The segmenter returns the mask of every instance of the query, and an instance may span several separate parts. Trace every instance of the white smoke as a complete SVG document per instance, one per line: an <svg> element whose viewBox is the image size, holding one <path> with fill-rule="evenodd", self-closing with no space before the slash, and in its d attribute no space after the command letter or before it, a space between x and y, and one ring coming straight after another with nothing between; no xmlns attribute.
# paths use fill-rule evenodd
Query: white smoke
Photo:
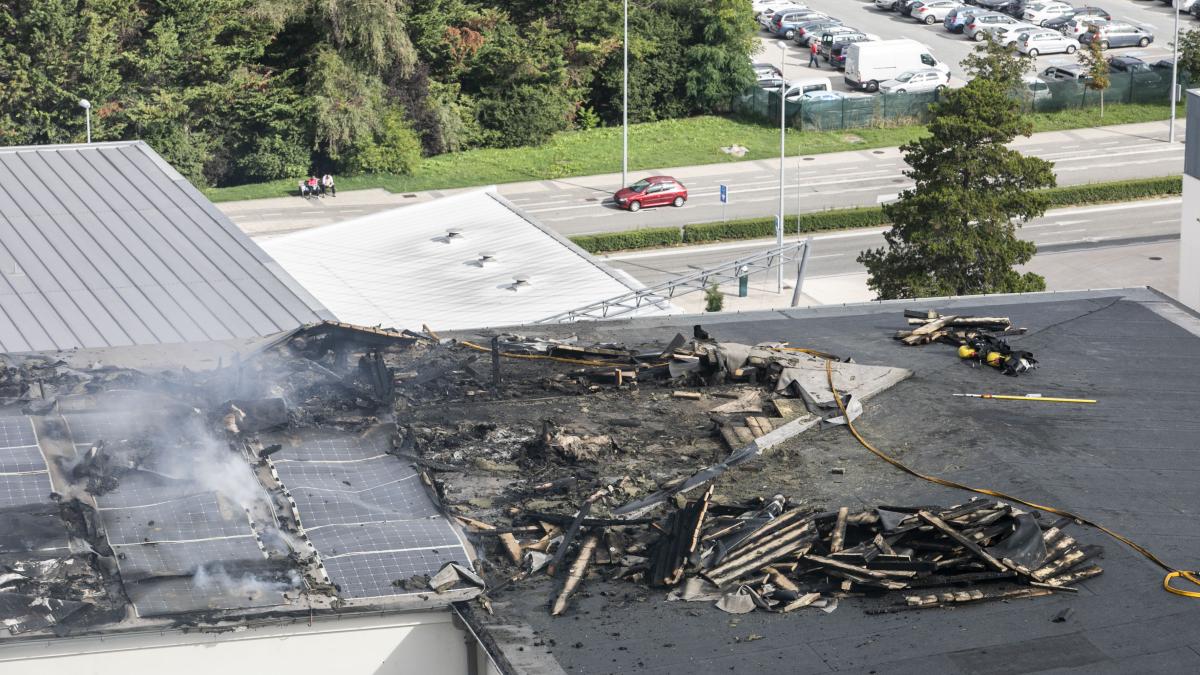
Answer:
<svg viewBox="0 0 1200 675"><path fill-rule="evenodd" d="M291 569L285 571L276 577L266 577L245 573L237 573L231 574L218 564L199 566L193 575L193 581L197 589L222 593L256 600L268 596L275 596L302 588L303 582L298 572Z"/></svg>

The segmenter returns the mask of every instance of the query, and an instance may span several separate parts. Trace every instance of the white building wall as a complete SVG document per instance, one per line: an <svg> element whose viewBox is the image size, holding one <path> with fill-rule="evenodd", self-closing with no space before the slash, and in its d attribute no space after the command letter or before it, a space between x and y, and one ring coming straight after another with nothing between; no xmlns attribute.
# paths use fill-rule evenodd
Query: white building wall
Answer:
<svg viewBox="0 0 1200 675"><path fill-rule="evenodd" d="M1179 287L1177 297L1183 303L1194 310L1200 311L1200 179L1184 173L1183 183L1181 222Z"/></svg>
<svg viewBox="0 0 1200 675"><path fill-rule="evenodd" d="M1200 88L1186 91L1187 110L1186 139L1182 197L1179 288L1176 297L1184 304L1194 310L1200 311Z"/></svg>
<svg viewBox="0 0 1200 675"><path fill-rule="evenodd" d="M277 673L328 673L332 675L466 675L469 671L466 634L455 626L448 611L415 614L333 618L276 624L223 633L169 630L97 637L58 638L0 646L0 672L4 675L45 675L49 673L69 673L73 675L229 675ZM493 672L482 650L474 649L479 674Z"/></svg>

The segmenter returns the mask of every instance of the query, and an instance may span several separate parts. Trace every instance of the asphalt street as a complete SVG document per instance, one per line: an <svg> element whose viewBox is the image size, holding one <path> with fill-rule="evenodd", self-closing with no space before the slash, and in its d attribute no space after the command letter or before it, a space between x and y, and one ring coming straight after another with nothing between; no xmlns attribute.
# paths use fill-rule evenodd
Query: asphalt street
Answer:
<svg viewBox="0 0 1200 675"><path fill-rule="evenodd" d="M1167 248L1178 249L1180 198L1054 210L1022 227L1018 235L1037 244L1040 257L1069 252L1099 251L1106 248L1148 244L1162 244ZM711 267L749 255L771 245L770 241L758 240L618 254L602 257L611 265L625 271L649 286L689 272ZM816 235L806 275L810 280L864 274L865 270L855 259L865 249L882 246L884 227ZM1092 282L1076 279L1074 288L1117 287L1123 283L1111 270L1099 266L1092 270ZM1175 265L1163 265L1164 273L1174 279ZM763 274L751 281L758 285L767 280ZM848 298L842 301L850 301L863 298Z"/></svg>

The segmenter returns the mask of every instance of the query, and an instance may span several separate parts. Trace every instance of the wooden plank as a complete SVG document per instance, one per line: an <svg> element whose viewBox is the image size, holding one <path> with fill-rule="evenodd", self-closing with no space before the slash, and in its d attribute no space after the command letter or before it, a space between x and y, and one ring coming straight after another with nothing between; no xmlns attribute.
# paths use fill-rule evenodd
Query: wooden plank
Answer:
<svg viewBox="0 0 1200 675"><path fill-rule="evenodd" d="M740 450L744 445L733 430L730 425L723 425L719 427L719 431L723 439L730 450Z"/></svg>
<svg viewBox="0 0 1200 675"><path fill-rule="evenodd" d="M943 330L947 323L958 317L952 316L944 316L929 322L915 329L906 337L902 338L902 342L908 345L914 345L919 344L931 337L936 333Z"/></svg>
<svg viewBox="0 0 1200 675"><path fill-rule="evenodd" d="M847 524L847 520L849 513L848 507L841 507L837 513L837 518L830 542L830 553L836 553L841 551L844 545Z"/></svg>
<svg viewBox="0 0 1200 675"><path fill-rule="evenodd" d="M998 571L1007 571L1009 567L985 551L977 544L969 538L951 527L939 518L926 511L919 511L917 516L953 540L960 544L973 554Z"/></svg>
<svg viewBox="0 0 1200 675"><path fill-rule="evenodd" d="M731 425L734 432L740 443L740 447L748 445L754 441L755 437L750 430L746 426L738 425Z"/></svg>
<svg viewBox="0 0 1200 675"><path fill-rule="evenodd" d="M778 398L773 400L776 409L781 416L786 419L794 418L807 413L807 409L794 400L782 398Z"/></svg>

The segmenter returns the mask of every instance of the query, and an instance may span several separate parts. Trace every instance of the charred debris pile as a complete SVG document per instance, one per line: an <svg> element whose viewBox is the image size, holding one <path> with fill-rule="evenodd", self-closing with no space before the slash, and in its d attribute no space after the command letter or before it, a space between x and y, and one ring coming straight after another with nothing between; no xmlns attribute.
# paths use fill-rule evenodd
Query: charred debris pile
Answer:
<svg viewBox="0 0 1200 675"><path fill-rule="evenodd" d="M543 574L556 579L548 605L553 615L565 612L587 576L626 580L668 592L671 599L711 601L724 611L792 611L809 605L831 611L840 597L879 597L871 612L889 612L1073 592L1071 585L1101 573L1094 561L1101 548L1081 545L1063 531L1070 520L1050 520L1000 501L979 498L951 507L886 505L864 510L793 501L783 497L746 499L759 491L740 481L734 467L780 461L778 457L758 460L811 427L842 424L862 414L862 401L909 376L908 370L855 364L852 360L777 343L752 345L717 342L697 326L693 340L678 336L664 349L622 350L618 345L590 346L508 336L468 345L506 370L510 356L559 371L540 380L545 389L591 393L581 418L565 430L550 420L521 438L512 471L450 451L430 437L413 440L431 466L435 484L485 553L481 566L498 590ZM944 341L991 340L1018 332L1008 320L935 316L920 320L921 335ZM670 417L667 427L697 429L689 444L707 449L680 457L625 447L626 426L652 425L663 416ZM1025 372L1034 362L1030 354L1008 349L1002 359L980 360L1003 371ZM625 390L620 405L633 420L616 419L597 429L609 410L603 402ZM455 480L476 488L473 499L456 499ZM808 492L802 474L799 482L781 486L800 494ZM493 467L503 476L485 500ZM769 472L783 483L796 470ZM632 410L632 400L647 401L650 410ZM514 383L500 374L494 392ZM482 439L500 440L490 423ZM671 465L673 471L655 473L655 463ZM480 472L454 466L462 460ZM626 457L641 454L643 463Z"/></svg>

